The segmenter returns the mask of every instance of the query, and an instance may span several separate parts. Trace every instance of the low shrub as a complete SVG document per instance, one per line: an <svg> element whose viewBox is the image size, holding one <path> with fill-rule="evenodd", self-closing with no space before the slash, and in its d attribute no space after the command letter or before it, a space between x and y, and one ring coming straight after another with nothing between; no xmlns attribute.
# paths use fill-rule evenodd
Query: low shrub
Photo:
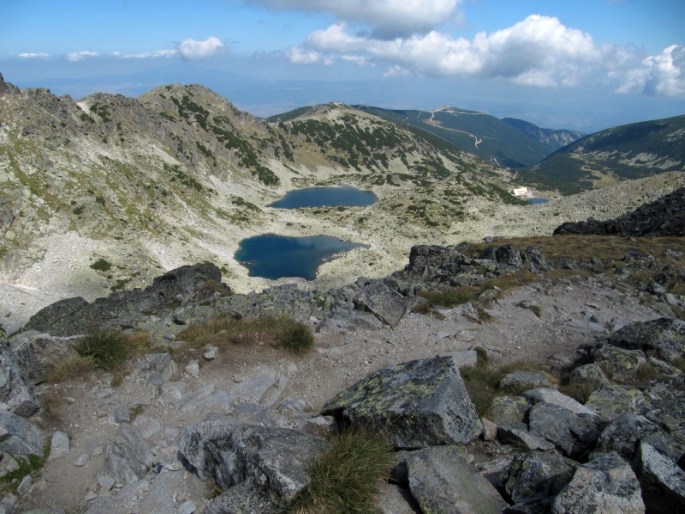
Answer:
<svg viewBox="0 0 685 514"><path fill-rule="evenodd" d="M92 264L91 263L90 267L95 270L98 271L106 272L110 270L112 266L108 261L102 258L100 258Z"/></svg>
<svg viewBox="0 0 685 514"><path fill-rule="evenodd" d="M284 349L297 354L303 353L312 348L314 341L313 335L307 325L286 316L271 317L266 316L248 320L244 319L235 319L225 315L216 318L206 323L194 324L185 329L178 335L179 339L186 341L188 346L197 348L210 344L221 347L233 344L266 344Z"/></svg>
<svg viewBox="0 0 685 514"><path fill-rule="evenodd" d="M96 367L108 371L117 371L122 367L129 355L129 349L126 339L120 334L115 332L101 331L96 331L91 334L79 342L75 347L76 352L83 357L90 357L93 361Z"/></svg>
<svg viewBox="0 0 685 514"><path fill-rule="evenodd" d="M326 512L332 514L355 513L374 513L379 512L374 502L377 495L380 481L387 477L393 461L392 447L381 434L358 431L343 431L333 434L325 451L310 464L308 471L310 483L295 499L290 511L298 514Z"/></svg>
<svg viewBox="0 0 685 514"><path fill-rule="evenodd" d="M60 383L72 378L84 376L85 373L93 371L97 368L95 361L91 356L83 356L77 353L72 353L55 363L54 367L48 372L46 378L48 382L55 383Z"/></svg>

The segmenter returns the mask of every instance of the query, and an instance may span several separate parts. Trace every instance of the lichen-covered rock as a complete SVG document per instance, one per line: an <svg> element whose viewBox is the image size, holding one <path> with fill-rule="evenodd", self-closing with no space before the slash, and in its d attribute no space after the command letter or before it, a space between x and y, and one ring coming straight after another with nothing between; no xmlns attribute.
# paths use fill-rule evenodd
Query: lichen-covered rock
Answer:
<svg viewBox="0 0 685 514"><path fill-rule="evenodd" d="M555 448L554 444L539 436L530 432L526 429L510 427L505 426L498 429L497 435L499 441L505 444L509 444L530 450L551 450Z"/></svg>
<svg viewBox="0 0 685 514"><path fill-rule="evenodd" d="M501 479L507 493L516 504L556 496L571 480L575 470L578 465L570 459L565 458L556 452L536 451L517 454L502 475Z"/></svg>
<svg viewBox="0 0 685 514"><path fill-rule="evenodd" d="M255 488L249 482L243 482L233 486L212 500L207 506L203 513L208 514L274 514L279 512L283 512L282 506L276 502L264 492Z"/></svg>
<svg viewBox="0 0 685 514"><path fill-rule="evenodd" d="M488 418L499 426L525 426L524 420L530 408L530 404L528 400L521 396L496 396L493 400L489 409Z"/></svg>
<svg viewBox="0 0 685 514"><path fill-rule="evenodd" d="M588 451L599 437L601 422L597 415L577 414L571 411L553 404L539 403L531 408L529 415L529 428L531 432L553 443L567 456L573 458L578 458Z"/></svg>
<svg viewBox="0 0 685 514"><path fill-rule="evenodd" d="M639 447L639 442L648 435L654 433L658 430L658 426L642 416L631 414L623 414L613 419L602 431L593 450L597 453L604 453L615 452L623 458L631 462L636 458Z"/></svg>
<svg viewBox="0 0 685 514"><path fill-rule="evenodd" d="M637 379L639 365L647 362L645 354L639 350L630 350L607 344L601 344L594 347L591 353L592 362L596 364L601 368L605 375L614 381L624 383L634 383Z"/></svg>
<svg viewBox="0 0 685 514"><path fill-rule="evenodd" d="M284 428L273 428L239 424L226 420L216 420L203 422L186 428L181 434L179 440L179 453L186 464L203 479L213 478L226 492L233 486L246 482L266 493L275 495L279 500L288 501L308 484L306 469L309 463L326 446L322 438Z"/></svg>
<svg viewBox="0 0 685 514"><path fill-rule="evenodd" d="M556 406L575 414L580 414L593 416L597 414L591 409L581 404L574 399L554 389L546 388L536 388L524 392L523 396L533 402L547 404Z"/></svg>
<svg viewBox="0 0 685 514"><path fill-rule="evenodd" d="M643 392L645 400L645 417L661 426L669 435L680 452L685 454L685 386L682 379L674 379L652 382Z"/></svg>
<svg viewBox="0 0 685 514"><path fill-rule="evenodd" d="M412 495L420 507L422 512L438 512L448 514L499 514L507 505L494 487L470 464L465 460L457 447L449 446L442 446L423 449L409 454L406 460L409 476L409 485Z"/></svg>
<svg viewBox="0 0 685 514"><path fill-rule="evenodd" d="M551 512L555 514L583 514L595 512L605 514L641 514L645 512L645 506L641 496L641 488L636 476L628 463L615 453L610 453L595 459L576 469L571 481L557 496L553 502Z"/></svg>
<svg viewBox="0 0 685 514"><path fill-rule="evenodd" d="M630 350L640 350L648 355L657 357L670 362L685 356L685 321L667 318L660 318L655 320L645 322L633 323L622 328L610 336L609 343L614 346Z"/></svg>
<svg viewBox="0 0 685 514"><path fill-rule="evenodd" d="M551 388L552 385L544 374L540 372L518 370L509 373L499 381L499 389L505 391L509 391L517 393L530 389L543 387L544 388Z"/></svg>
<svg viewBox="0 0 685 514"><path fill-rule="evenodd" d="M576 385L583 385L593 389L597 389L604 385L610 383L599 365L593 363L577 366L569 373L569 384Z"/></svg>
<svg viewBox="0 0 685 514"><path fill-rule="evenodd" d="M381 428L396 448L413 448L449 444L463 444L475 440L482 431L481 423L459 373L458 365L452 357L436 357L432 359L410 361L372 373L326 403L322 411L323 415L331 415L354 426Z"/></svg>
<svg viewBox="0 0 685 514"><path fill-rule="evenodd" d="M647 443L641 442L640 447L641 472L640 479L643 490L643 494L648 512L661 513L685 512L685 472L672 460Z"/></svg>
<svg viewBox="0 0 685 514"><path fill-rule="evenodd" d="M607 422L623 414L638 414L643 412L645 403L643 395L641 391L635 387L612 384L602 387L591 394L585 406L596 412L602 420Z"/></svg>

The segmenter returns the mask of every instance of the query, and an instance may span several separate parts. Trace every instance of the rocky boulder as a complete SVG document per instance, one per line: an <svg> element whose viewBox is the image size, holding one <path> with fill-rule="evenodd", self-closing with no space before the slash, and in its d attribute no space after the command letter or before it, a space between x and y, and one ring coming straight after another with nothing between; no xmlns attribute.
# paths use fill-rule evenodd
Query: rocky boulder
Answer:
<svg viewBox="0 0 685 514"><path fill-rule="evenodd" d="M288 429L264 427L240 424L226 420L217 420L204 422L186 428L181 434L179 440L179 454L185 465L204 479L212 478L224 490L228 492L235 486L248 483L252 488L276 499L275 503L289 501L309 483L306 471L309 462L326 446L322 438Z"/></svg>
<svg viewBox="0 0 685 514"><path fill-rule="evenodd" d="M214 294L213 288L201 287L209 282L219 285L221 281L221 271L210 263L183 266L155 278L152 285L143 290L135 290L112 294L105 298L100 298L91 303L86 302L83 298L66 299L55 303L36 313L22 330L35 330L39 332L46 332L54 336L67 336L90 333L95 330L110 328L127 328L151 314L173 318L172 313L185 300L192 299L198 303Z"/></svg>
<svg viewBox="0 0 685 514"><path fill-rule="evenodd" d="M460 514L499 514L508 505L487 479L480 475L476 469L464 459L458 447L450 446L442 446L423 449L409 454L406 460L409 478L409 486L413 497L420 507L422 512L434 512Z"/></svg>
<svg viewBox="0 0 685 514"><path fill-rule="evenodd" d="M600 512L604 514L641 514L645 512L645 506L641 496L641 488L635 474L627 462L613 452L595 459L576 469L571 481L556 497L553 502L551 512L555 514L583 514L593 512Z"/></svg>
<svg viewBox="0 0 685 514"><path fill-rule="evenodd" d="M28 381L35 385L43 382L56 363L74 351L73 347L81 338L77 336L69 337L54 337L47 334L30 331L19 334L13 338L11 348Z"/></svg>
<svg viewBox="0 0 685 514"><path fill-rule="evenodd" d="M372 373L335 397L324 405L322 414L335 416L339 422L359 427L382 429L396 448L419 448L438 445L467 443L476 439L482 431L482 425L469 396L459 373L458 364L453 357L436 357L432 359L410 361Z"/></svg>
<svg viewBox="0 0 685 514"><path fill-rule="evenodd" d="M672 363L677 359L685 357L685 321L667 318L660 318L652 321L630 324L620 329L610 336L608 341L611 345L628 350L639 350L650 356L654 356Z"/></svg>
<svg viewBox="0 0 685 514"><path fill-rule="evenodd" d="M6 406L5 408L19 416L28 417L35 413L39 407L33 392L24 379L21 369L9 347L6 345L0 345L0 401Z"/></svg>
<svg viewBox="0 0 685 514"><path fill-rule="evenodd" d="M517 454L503 473L501 479L506 492L515 504L524 504L544 500L556 496L571 480L578 465L571 460L563 457L556 452L532 451Z"/></svg>
<svg viewBox="0 0 685 514"><path fill-rule="evenodd" d="M644 442L640 444L641 478L646 505L650 512L659 513L685 512L685 471L669 458L649 444Z"/></svg>

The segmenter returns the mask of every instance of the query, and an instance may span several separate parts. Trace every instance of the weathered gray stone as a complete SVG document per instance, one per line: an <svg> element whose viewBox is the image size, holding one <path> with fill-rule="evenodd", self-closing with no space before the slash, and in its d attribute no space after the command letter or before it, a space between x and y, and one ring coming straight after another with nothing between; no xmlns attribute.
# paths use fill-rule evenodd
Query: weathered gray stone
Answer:
<svg viewBox="0 0 685 514"><path fill-rule="evenodd" d="M502 378L499 384L499 389L508 392L512 392L516 394L520 394L524 391L535 388L551 388L552 384L548 380L544 374L540 372L518 370L507 374L506 376Z"/></svg>
<svg viewBox="0 0 685 514"><path fill-rule="evenodd" d="M555 448L555 445L543 438L524 429L504 426L498 428L497 436L500 442L506 444L510 444L530 450L551 450Z"/></svg>
<svg viewBox="0 0 685 514"><path fill-rule="evenodd" d="M136 460L138 461L148 468L153 464L154 458L151 451L139 430L133 426L127 423L120 423L118 430L118 436L133 450Z"/></svg>
<svg viewBox="0 0 685 514"><path fill-rule="evenodd" d="M649 512L662 513L685 512L685 472L676 463L649 444L642 442L640 446L641 472L640 479L642 485L644 501Z"/></svg>
<svg viewBox="0 0 685 514"><path fill-rule="evenodd" d="M275 514L279 512L283 512L281 502L276 502L263 491L253 487L249 482L243 482L233 486L215 498L209 503L204 511L204 514Z"/></svg>
<svg viewBox="0 0 685 514"><path fill-rule="evenodd" d="M177 367L170 354L166 353L154 353L148 354L138 361L136 365L136 369L134 373L144 381L147 385L158 386L169 381L173 376L177 369Z"/></svg>
<svg viewBox="0 0 685 514"><path fill-rule="evenodd" d="M2 453L0 456L0 477L4 477L8 474L20 468L19 464L10 454L6 453Z"/></svg>
<svg viewBox="0 0 685 514"><path fill-rule="evenodd" d="M523 396L528 399L536 403L542 403L557 406L574 414L580 414L593 416L597 414L593 410L586 407L581 404L574 399L554 389L548 388L538 388L524 392Z"/></svg>
<svg viewBox="0 0 685 514"><path fill-rule="evenodd" d="M585 514L593 512L605 514L642 514L646 511L641 495L640 485L635 474L628 463L615 453L609 453L593 460L583 466L577 468L570 483L557 495L552 506L552 514Z"/></svg>
<svg viewBox="0 0 685 514"><path fill-rule="evenodd" d="M127 423L119 424L118 435L119 439L107 445L105 449L105 469L108 474L113 477L119 486L127 485L143 477L155 460L150 450L139 431Z"/></svg>
<svg viewBox="0 0 685 514"><path fill-rule="evenodd" d="M639 350L672 363L676 358L685 357L685 321L671 318L661 318L645 322L633 323L622 328L610 336L609 341L611 345L630 350Z"/></svg>
<svg viewBox="0 0 685 514"><path fill-rule="evenodd" d="M412 506L414 502L407 491L395 485L385 482L381 482L379 486L379 493L376 502L376 506L380 514L415 514L416 510Z"/></svg>
<svg viewBox="0 0 685 514"><path fill-rule="evenodd" d="M574 368L569 375L569 383L573 385L584 385L593 389L597 389L609 383L600 366L594 363L590 363Z"/></svg>
<svg viewBox="0 0 685 514"><path fill-rule="evenodd" d="M428 448L410 453L406 459L409 475L409 485L412 495L423 512L434 512L462 514L500 513L507 505L493 486L470 464L464 458L457 447L442 446Z"/></svg>
<svg viewBox="0 0 685 514"><path fill-rule="evenodd" d="M355 426L381 428L396 448L418 448L436 445L466 443L477 439L482 430L482 426L459 373L458 366L451 357L436 357L432 359L410 361L372 373L335 397L324 406L322 414L331 415Z"/></svg>
<svg viewBox="0 0 685 514"><path fill-rule="evenodd" d="M489 418L499 426L525 426L524 420L530 408L530 404L528 400L521 396L496 396L492 402L489 411Z"/></svg>
<svg viewBox="0 0 685 514"><path fill-rule="evenodd" d="M645 402L645 417L658 424L667 431L681 453L685 453L685 386L681 378L661 381L653 382L643 391Z"/></svg>
<svg viewBox="0 0 685 514"><path fill-rule="evenodd" d="M70 443L68 435L66 433L59 431L55 431L52 435L49 460L53 460L61 457L68 454L70 447Z"/></svg>
<svg viewBox="0 0 685 514"><path fill-rule="evenodd" d="M46 443L46 437L42 430L34 423L24 418L7 411L0 411L0 431L7 433L0 441L0 451L9 453L15 456L21 456L30 455L43 456L44 450Z"/></svg>
<svg viewBox="0 0 685 514"><path fill-rule="evenodd" d="M400 294L389 286L384 280L370 280L361 278L357 281L360 291L354 301L356 307L360 309L369 311L384 323L392 327L396 326L406 313L411 304L411 299Z"/></svg>
<svg viewBox="0 0 685 514"><path fill-rule="evenodd" d="M35 413L39 407L34 395L31 389L24 380L21 370L10 349L5 345L0 345L0 402L5 403L11 412L23 417L28 417Z"/></svg>
<svg viewBox="0 0 685 514"><path fill-rule="evenodd" d="M533 406L529 414L529 427L531 432L540 436L553 443L567 456L574 458L580 457L584 453L589 450L599 436L600 422L598 416L585 414L575 414L571 411L552 404L539 403Z"/></svg>
<svg viewBox="0 0 685 514"><path fill-rule="evenodd" d="M517 454L502 475L502 482L508 495L517 503L527 502L555 496L571 481L577 464L555 452L533 451Z"/></svg>
<svg viewBox="0 0 685 514"><path fill-rule="evenodd" d="M645 403L643 395L639 389L629 386L623 386L615 384L611 384L602 387L591 394L585 406L597 413L602 420L607 422L623 414L638 414L644 410Z"/></svg>
<svg viewBox="0 0 685 514"><path fill-rule="evenodd" d="M226 420L204 422L187 428L180 434L179 445L179 453L185 461L203 479L212 478L227 492L231 487L246 481L252 482L253 486L287 500L293 498L308 482L306 468L309 463L324 447L324 440L318 437L283 428L271 428L236 424Z"/></svg>
<svg viewBox="0 0 685 514"><path fill-rule="evenodd" d="M54 337L48 334L31 332L24 334L19 334L13 338L11 348L27 380L34 385L44 382L56 363L74 353L73 347L83 338L79 336L71 337Z"/></svg>
<svg viewBox="0 0 685 514"><path fill-rule="evenodd" d="M593 362L600 366L605 375L613 381L625 383L632 383L636 382L639 365L647 362L645 354L639 350L630 350L607 344L599 344L591 352L591 358Z"/></svg>
<svg viewBox="0 0 685 514"><path fill-rule="evenodd" d="M638 443L646 436L657 431L658 427L644 417L632 414L624 414L615 418L604 428L597 441L594 451L598 453L604 453L615 452L623 458L631 462L635 459L639 448Z"/></svg>

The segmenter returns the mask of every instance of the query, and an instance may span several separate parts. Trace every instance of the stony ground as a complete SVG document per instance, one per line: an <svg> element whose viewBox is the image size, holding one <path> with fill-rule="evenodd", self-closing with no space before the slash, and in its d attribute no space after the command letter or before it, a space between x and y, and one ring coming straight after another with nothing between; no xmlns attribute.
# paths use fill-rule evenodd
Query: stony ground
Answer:
<svg viewBox="0 0 685 514"><path fill-rule="evenodd" d="M358 328L351 330L330 325L318 329L314 351L299 358L267 346L233 346L208 360L200 351L195 355L176 354L178 369L159 389L147 384L145 373L136 370L137 364L131 363L132 372L119 387L111 387L111 375L101 374L73 382L42 387L40 393L54 404L41 421L47 431L62 430L71 438L68 453L48 461L42 476L19 501L22 508L57 505L73 513L91 507L90 513L119 512L182 512L192 504L199 508L210 492L195 476L182 469L176 458L175 440L180 430L210 415L229 415L248 422L293 426L314 426L323 420L315 416L326 400L374 370L411 359L453 354L466 363L474 359L472 348L484 347L496 363L527 361L540 363L545 369L558 370L572 361L578 347L599 339L624 322L654 319L660 313L642 304L632 290L616 286L608 278L571 276L555 283L543 280L514 290L486 307L493 320L483 323L474 321L468 305L438 310L431 314L409 314L394 328ZM104 470L105 446L117 436L118 422L128 419L140 430L159 465L157 480L138 481L121 491L111 487ZM199 365L197 372L189 363L195 359ZM116 502L106 502L117 491Z"/></svg>

